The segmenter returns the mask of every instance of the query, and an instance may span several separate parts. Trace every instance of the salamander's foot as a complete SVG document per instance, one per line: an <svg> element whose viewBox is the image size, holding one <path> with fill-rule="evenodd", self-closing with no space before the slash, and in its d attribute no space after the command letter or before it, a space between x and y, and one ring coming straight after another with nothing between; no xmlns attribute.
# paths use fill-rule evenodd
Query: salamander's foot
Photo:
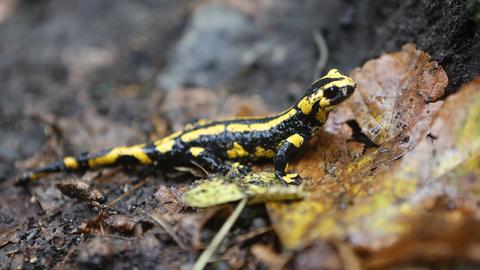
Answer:
<svg viewBox="0 0 480 270"><path fill-rule="evenodd" d="M275 173L275 174L277 178L284 186L293 185L300 185L302 181L302 179L299 175L295 173L285 174Z"/></svg>
<svg viewBox="0 0 480 270"><path fill-rule="evenodd" d="M234 177L244 176L248 174L251 170L252 169L248 166L236 162L230 165L224 165L220 168L220 172L225 175L227 176Z"/></svg>
<svg viewBox="0 0 480 270"><path fill-rule="evenodd" d="M251 168L249 166L241 164L237 162L236 162L231 165L231 171L237 174L239 174L243 176L248 174L251 170Z"/></svg>

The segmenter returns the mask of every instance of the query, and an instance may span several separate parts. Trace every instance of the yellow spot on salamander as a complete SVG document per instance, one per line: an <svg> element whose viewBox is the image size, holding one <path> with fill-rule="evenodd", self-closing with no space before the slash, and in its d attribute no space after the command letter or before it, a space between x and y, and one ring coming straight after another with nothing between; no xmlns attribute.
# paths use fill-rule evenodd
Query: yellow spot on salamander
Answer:
<svg viewBox="0 0 480 270"><path fill-rule="evenodd" d="M297 179L299 176L298 174L294 173L290 174L287 174L281 178L285 181L285 182L289 184L291 183L295 183Z"/></svg>
<svg viewBox="0 0 480 270"><path fill-rule="evenodd" d="M258 147L255 148L255 154L254 152L255 157L260 158L264 157L269 158L273 158L275 156L275 152L274 151L270 149L266 149L258 146Z"/></svg>
<svg viewBox="0 0 480 270"><path fill-rule="evenodd" d="M219 125L214 125L206 128L202 128L195 130L190 131L185 133L180 137L182 141L187 142L193 141L203 135L217 135L221 133L225 130L225 125L221 124L217 124Z"/></svg>
<svg viewBox="0 0 480 270"><path fill-rule="evenodd" d="M275 155L275 151L274 151L270 149L266 149L260 146L256 146L258 147L255 147L255 157L260 158L264 157L269 158L273 158Z"/></svg>
<svg viewBox="0 0 480 270"><path fill-rule="evenodd" d="M341 88L347 85L353 85L355 84L354 80L346 76L341 74L337 69L331 69L327 74L315 82L314 84L323 79L327 78L336 79L340 79L327 84L321 87L324 89L334 86Z"/></svg>
<svg viewBox="0 0 480 270"><path fill-rule="evenodd" d="M298 103L297 102L298 109L299 107L303 114L307 115L311 113L312 109L314 104L323 98L323 90L320 89L312 95L303 97Z"/></svg>
<svg viewBox="0 0 480 270"><path fill-rule="evenodd" d="M284 113L273 119L269 121L264 123L242 124L230 124L226 126L227 131L232 132L240 132L261 131L265 131L269 130L274 127L291 118L297 113L297 110L296 110L292 108Z"/></svg>
<svg viewBox="0 0 480 270"><path fill-rule="evenodd" d="M160 152L161 153L165 153L171 151L175 143L175 141L173 140L162 140L160 141L155 143L156 150Z"/></svg>
<svg viewBox="0 0 480 270"><path fill-rule="evenodd" d="M321 108L324 108L330 105L330 100L323 98L321 99L319 104Z"/></svg>
<svg viewBox="0 0 480 270"><path fill-rule="evenodd" d="M155 142L154 143L155 146L157 151L158 151L161 153L165 153L171 151L174 145L175 145L175 140L173 140L181 134L180 130L179 132L176 132L166 137Z"/></svg>
<svg viewBox="0 0 480 270"><path fill-rule="evenodd" d="M337 77L345 77L337 70L339 69L332 68L334 69L330 69L328 72L324 77L334 78Z"/></svg>
<svg viewBox="0 0 480 270"><path fill-rule="evenodd" d="M77 161L74 157L65 157L63 160L63 162L66 168L71 169L73 170L78 169L79 165Z"/></svg>
<svg viewBox="0 0 480 270"><path fill-rule="evenodd" d="M322 87L324 89L332 87L336 87L340 89L344 87L349 86L355 85L355 83L352 78L345 77L341 80L335 81L329 83Z"/></svg>
<svg viewBox="0 0 480 270"><path fill-rule="evenodd" d="M290 136L286 139L286 140L291 143L297 148L298 148L303 144L304 140L304 139L301 135L297 134L295 134Z"/></svg>
<svg viewBox="0 0 480 270"><path fill-rule="evenodd" d="M297 105L300 110L301 110L303 114L307 115L311 112L313 105L310 101L308 96L305 96L299 101Z"/></svg>
<svg viewBox="0 0 480 270"><path fill-rule="evenodd" d="M205 151L205 149L201 147L192 147L189 149L191 154L195 157L198 157L201 153Z"/></svg>
<svg viewBox="0 0 480 270"><path fill-rule="evenodd" d="M262 131L266 131L280 124L294 116L298 110L291 109L267 122L263 123L241 124L230 124L226 126L222 124L215 125L205 128L203 128L186 132L180 137L183 142L189 142L199 138L200 136L215 135L220 134L225 131L232 132L241 132Z"/></svg>
<svg viewBox="0 0 480 270"><path fill-rule="evenodd" d="M227 131L232 132L247 132L251 130L250 125L248 124L231 124L227 125Z"/></svg>
<svg viewBox="0 0 480 270"><path fill-rule="evenodd" d="M242 158L248 156L249 154L239 143L235 142L233 144L233 148L229 150L227 150L227 154L228 158L233 159L238 158Z"/></svg>
<svg viewBox="0 0 480 270"><path fill-rule="evenodd" d="M114 148L104 155L97 157L88 160L88 164L89 168L95 168L101 166L114 165L118 158L122 156L129 156L134 158L142 164L151 164L152 160L148 156L143 150L144 144L130 147L120 147Z"/></svg>

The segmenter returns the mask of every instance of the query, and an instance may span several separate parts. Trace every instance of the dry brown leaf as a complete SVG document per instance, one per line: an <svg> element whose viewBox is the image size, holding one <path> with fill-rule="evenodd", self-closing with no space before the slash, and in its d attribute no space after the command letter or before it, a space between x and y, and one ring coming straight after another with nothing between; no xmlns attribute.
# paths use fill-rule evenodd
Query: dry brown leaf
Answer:
<svg viewBox="0 0 480 270"><path fill-rule="evenodd" d="M410 230L397 241L389 247L379 250L370 255L365 261L363 265L363 269L386 269L394 266L418 263L433 263L446 262L454 260L458 261L460 260L478 263L480 262L480 236L477 229L480 228L480 220L473 217L470 213L459 210L456 211L446 211L423 214L409 220L410 225Z"/></svg>
<svg viewBox="0 0 480 270"><path fill-rule="evenodd" d="M405 133L416 127L417 122L428 115L429 106L427 103L435 101L443 95L447 80L446 75L436 62L430 60L430 56L420 51L416 50L414 45L408 44L403 47L401 52L384 56L377 60L367 62L363 67L352 72L352 78L357 82L358 87L354 95L345 104L349 109L367 137L379 146Z"/></svg>
<svg viewBox="0 0 480 270"><path fill-rule="evenodd" d="M387 176L396 160L412 149L428 133L428 129L443 101L429 102L439 98L448 82L444 71L424 53L415 49L414 45L405 45L400 52L385 55L378 59L370 61L361 68L354 71L352 77L357 81L358 89L350 101L343 104L333 113L316 141L310 144L296 163L292 164L291 168L309 179L311 199L290 204L276 203L268 203L268 210L275 228L285 246L291 248L303 246L318 238L348 238L358 245L381 246L392 240L395 234L404 228L392 221L399 214L409 210L400 203L413 193L416 187L416 181L395 181ZM361 144L349 142L353 132L346 122L355 119L361 128L379 147L363 150Z"/></svg>
<svg viewBox="0 0 480 270"><path fill-rule="evenodd" d="M369 269L384 269L390 266L416 262L435 262L453 260L459 260L480 263L480 239L477 232L480 225L478 204L480 187L479 181L480 177L480 77L464 87L456 94L449 97L440 111L432 126L429 136L423 140L393 168L396 179L408 179L417 183L415 193L411 194L405 204L410 208L423 208L429 212L416 214L412 217L404 217L403 222L408 229L398 239L386 248L373 250L372 255L365 261L365 267Z"/></svg>

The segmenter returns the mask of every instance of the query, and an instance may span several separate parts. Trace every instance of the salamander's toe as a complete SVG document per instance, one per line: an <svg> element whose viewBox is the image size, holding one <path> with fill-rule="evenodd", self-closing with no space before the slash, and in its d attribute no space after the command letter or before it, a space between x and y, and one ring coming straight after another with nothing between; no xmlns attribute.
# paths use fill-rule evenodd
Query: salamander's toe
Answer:
<svg viewBox="0 0 480 270"><path fill-rule="evenodd" d="M289 173L291 174L279 175L281 174L276 174L277 177L284 186L293 185L300 185L302 181L302 179L298 174L294 173Z"/></svg>
<svg viewBox="0 0 480 270"><path fill-rule="evenodd" d="M247 175L250 171L251 173L251 167L250 167L246 165L241 164L237 162L235 163L233 163L231 167L233 172L237 174L243 175Z"/></svg>

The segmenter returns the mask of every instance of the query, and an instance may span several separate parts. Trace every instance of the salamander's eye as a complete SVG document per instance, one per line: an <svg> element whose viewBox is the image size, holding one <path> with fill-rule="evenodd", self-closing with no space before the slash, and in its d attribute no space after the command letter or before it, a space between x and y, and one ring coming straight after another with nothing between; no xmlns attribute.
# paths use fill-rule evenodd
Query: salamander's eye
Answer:
<svg viewBox="0 0 480 270"><path fill-rule="evenodd" d="M333 87L329 87L324 90L324 96L328 99L332 99L336 97L337 95L337 88Z"/></svg>

